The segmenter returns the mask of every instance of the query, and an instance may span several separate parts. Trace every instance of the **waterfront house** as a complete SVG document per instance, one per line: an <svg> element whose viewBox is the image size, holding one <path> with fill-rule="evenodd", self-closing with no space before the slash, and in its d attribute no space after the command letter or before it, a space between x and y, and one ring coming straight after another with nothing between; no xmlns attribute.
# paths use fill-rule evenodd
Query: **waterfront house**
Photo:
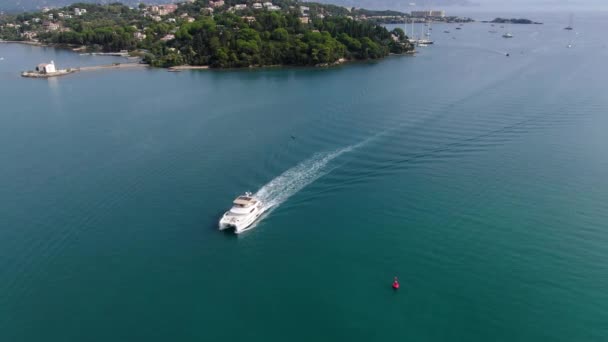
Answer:
<svg viewBox="0 0 608 342"><path fill-rule="evenodd" d="M26 39L31 40L37 37L37 33L33 31L26 31L22 33L21 36Z"/></svg>
<svg viewBox="0 0 608 342"><path fill-rule="evenodd" d="M51 63L43 63L39 64L36 68L36 71L41 74L45 74L54 73L56 72L56 67L55 69L54 61L49 62Z"/></svg>

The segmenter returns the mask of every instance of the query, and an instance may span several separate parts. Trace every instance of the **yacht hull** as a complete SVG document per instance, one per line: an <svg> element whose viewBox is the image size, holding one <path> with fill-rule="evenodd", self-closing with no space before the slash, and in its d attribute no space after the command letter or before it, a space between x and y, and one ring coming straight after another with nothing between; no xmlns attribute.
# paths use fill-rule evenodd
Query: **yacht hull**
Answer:
<svg viewBox="0 0 608 342"><path fill-rule="evenodd" d="M226 230L233 229L236 234L239 234L243 232L253 228L255 224L264 213L266 209L260 206L255 213L247 217L243 218L237 218L229 216L225 214L220 220L219 225L219 230Z"/></svg>

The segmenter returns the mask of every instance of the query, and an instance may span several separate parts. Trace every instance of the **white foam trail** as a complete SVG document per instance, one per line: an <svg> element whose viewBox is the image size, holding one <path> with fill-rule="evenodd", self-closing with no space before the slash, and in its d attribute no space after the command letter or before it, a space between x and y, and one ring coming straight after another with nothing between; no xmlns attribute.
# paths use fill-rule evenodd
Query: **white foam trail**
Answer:
<svg viewBox="0 0 608 342"><path fill-rule="evenodd" d="M302 189L332 170L329 166L331 161L343 154L352 150L358 145L354 145L331 152L318 153L309 159L304 161L275 178L258 190L255 196L265 203L267 211L273 210Z"/></svg>

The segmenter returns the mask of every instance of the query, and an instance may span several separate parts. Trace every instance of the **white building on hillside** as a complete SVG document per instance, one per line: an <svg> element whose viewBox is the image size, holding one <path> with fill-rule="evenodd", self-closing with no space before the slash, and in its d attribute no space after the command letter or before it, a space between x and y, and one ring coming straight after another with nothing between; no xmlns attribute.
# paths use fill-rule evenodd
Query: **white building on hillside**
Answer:
<svg viewBox="0 0 608 342"><path fill-rule="evenodd" d="M88 12L87 11L86 9L74 8L74 13L76 16L80 16Z"/></svg>

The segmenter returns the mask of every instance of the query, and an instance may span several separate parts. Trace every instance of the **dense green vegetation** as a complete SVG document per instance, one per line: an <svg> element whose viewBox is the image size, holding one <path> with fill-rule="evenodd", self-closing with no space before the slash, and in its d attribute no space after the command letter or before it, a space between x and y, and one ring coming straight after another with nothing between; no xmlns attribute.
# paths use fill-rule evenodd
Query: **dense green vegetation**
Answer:
<svg viewBox="0 0 608 342"><path fill-rule="evenodd" d="M143 46L135 39L134 34L137 30L145 26L149 26L148 30L156 30L156 24L142 17L138 10L130 8L119 3L110 4L105 6L78 3L64 8L69 11L75 8L82 8L87 10L86 14L82 16L74 16L73 18L64 20L64 26L69 29L58 32L51 32L38 36L43 40L51 43L58 44L83 45L90 47L91 50L111 51L132 50Z"/></svg>
<svg viewBox="0 0 608 342"><path fill-rule="evenodd" d="M11 19L16 23L27 23L27 30L35 31L40 42L73 46L85 46L90 50L110 52L125 50L145 50L145 61L155 66L164 67L187 64L192 65L207 65L220 68L274 65L295 65L299 66L332 64L342 59L351 60L375 59L384 57L391 53L400 54L414 49L401 29L390 30L367 21L356 20L334 13L347 13L346 9L331 5L305 4L310 8L309 23L302 19L302 13L292 0L273 1L285 9L278 11L255 10L251 8L236 12L226 10L227 6L241 2L237 0L227 0L224 8L216 10L213 15L206 10L209 0L198 0L192 3L182 4L171 16L164 16L161 21L153 20L153 15L144 15L143 8L130 8L119 3L106 5L76 4L44 14L36 13L24 13ZM2 26L0 38L16 40L23 39L19 29ZM48 16L52 13L56 19L60 12L63 16L58 29L50 30L42 27L49 24ZM74 8L86 9L87 13L80 16L65 16L74 12ZM35 18L43 19L34 22Z"/></svg>
<svg viewBox="0 0 608 342"><path fill-rule="evenodd" d="M491 21L491 23L508 24L542 24L528 19L521 19L523 18L518 19L514 18L509 19L503 18L495 18L495 19Z"/></svg>
<svg viewBox="0 0 608 342"><path fill-rule="evenodd" d="M312 65L333 63L342 58L351 59L373 59L387 56L390 52L403 53L412 48L406 40L402 30L398 29L393 33L401 39L397 42L393 41L391 33L383 27L364 22L359 22L343 17L336 17L314 20L312 25L303 25L295 13L287 14L275 12L261 12L251 24L236 15L226 13L212 17L203 17L195 22L182 25L175 35L176 39L165 44L154 44L147 61L157 66L168 66L181 64L202 65L209 65L213 67L243 67L259 65Z"/></svg>

